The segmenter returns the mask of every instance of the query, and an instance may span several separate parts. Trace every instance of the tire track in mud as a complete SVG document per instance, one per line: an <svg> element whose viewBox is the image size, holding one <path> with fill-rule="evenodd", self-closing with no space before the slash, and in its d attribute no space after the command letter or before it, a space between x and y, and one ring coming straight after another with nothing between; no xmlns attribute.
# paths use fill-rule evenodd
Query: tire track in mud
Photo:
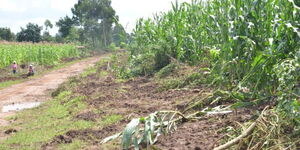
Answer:
<svg viewBox="0 0 300 150"><path fill-rule="evenodd" d="M13 85L0 91L0 126L5 126L10 123L4 119L14 114L14 112L2 113L2 109L4 105L20 103L29 102L42 102L47 100L51 98L49 92L57 88L62 83L70 77L78 75L86 69L92 66L101 59L107 57L107 55L100 56L96 56L89 58L85 59L81 61L66 67L56 70L50 72L46 74L41 76L19 84ZM0 137L1 139L1 132Z"/></svg>

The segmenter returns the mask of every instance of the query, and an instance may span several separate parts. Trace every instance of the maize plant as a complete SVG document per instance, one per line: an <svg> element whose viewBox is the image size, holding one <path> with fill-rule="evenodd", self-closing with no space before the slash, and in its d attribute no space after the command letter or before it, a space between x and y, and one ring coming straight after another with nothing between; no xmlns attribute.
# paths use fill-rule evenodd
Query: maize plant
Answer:
<svg viewBox="0 0 300 150"><path fill-rule="evenodd" d="M43 44L21 43L8 43L2 42L4 43L0 43L0 68L2 68L8 66L14 61L15 61L20 64L22 64L30 62L34 62L40 64L52 65L57 63L63 58L75 57L79 56L79 52L75 45L69 44Z"/></svg>
<svg viewBox="0 0 300 150"><path fill-rule="evenodd" d="M143 58L143 56L153 56L154 64L154 69L158 70L169 64L172 58L192 64L197 64L206 59L210 59L211 81L214 85L225 86L230 90L238 91L232 94L238 99L245 100L238 92L240 91L247 91L249 99L273 99L274 95L281 96L283 91L280 90L283 82L281 77L277 74L280 65L288 60L295 58L300 51L300 5L299 0L197 0L193 0L189 3L173 3L170 11L157 14L151 19L142 19L138 20L133 36L133 40L130 46L131 56L131 62L136 62L135 58ZM290 96L285 96L286 98L299 100L299 92L292 91L299 91L300 78L296 75L291 85L293 85L289 92ZM295 60L293 70L299 70L299 62Z"/></svg>

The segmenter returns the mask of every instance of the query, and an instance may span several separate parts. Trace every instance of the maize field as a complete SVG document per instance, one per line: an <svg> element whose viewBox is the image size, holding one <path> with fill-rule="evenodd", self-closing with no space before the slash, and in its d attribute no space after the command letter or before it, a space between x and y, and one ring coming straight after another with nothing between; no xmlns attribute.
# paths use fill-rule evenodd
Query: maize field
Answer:
<svg viewBox="0 0 300 150"><path fill-rule="evenodd" d="M0 44L0 68L6 67L10 65L15 60L18 64L35 63L43 65L51 65L59 63L60 60L64 58L75 57L79 56L79 52L75 45L69 44L51 44L47 43L43 44L21 43L10 43L4 42Z"/></svg>
<svg viewBox="0 0 300 150"><path fill-rule="evenodd" d="M265 101L273 101L285 116L289 116L294 119L300 124L300 102L299 100L300 94L300 0L206 0L200 1L194 0L189 3L173 3L170 11L157 14L152 18L138 20L130 47L132 69L139 66L143 72L154 72L159 70L170 63L173 58L194 65L205 63L210 75L207 79L210 85L230 91L233 98L236 99L239 105L246 104L256 104Z"/></svg>

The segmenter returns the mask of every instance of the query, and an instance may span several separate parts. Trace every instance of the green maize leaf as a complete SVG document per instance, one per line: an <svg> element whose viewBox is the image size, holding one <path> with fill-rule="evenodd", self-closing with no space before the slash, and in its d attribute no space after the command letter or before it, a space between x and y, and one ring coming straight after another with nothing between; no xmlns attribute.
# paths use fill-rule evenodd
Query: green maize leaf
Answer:
<svg viewBox="0 0 300 150"><path fill-rule="evenodd" d="M129 149L130 145L131 147L132 135L135 133L136 129L140 123L140 119L133 119L126 127L123 133L122 144L123 149Z"/></svg>

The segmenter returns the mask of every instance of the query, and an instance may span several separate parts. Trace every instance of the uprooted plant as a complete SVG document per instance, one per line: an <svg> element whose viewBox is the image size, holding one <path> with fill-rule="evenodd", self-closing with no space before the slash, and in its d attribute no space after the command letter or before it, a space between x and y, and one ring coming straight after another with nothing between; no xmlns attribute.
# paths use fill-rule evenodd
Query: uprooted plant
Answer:
<svg viewBox="0 0 300 150"><path fill-rule="evenodd" d="M135 149L139 149L139 147L149 147L147 146L152 145L157 141L159 136L163 134L167 134L172 132L172 131L176 130L177 125L187 121L201 119L204 115L227 114L232 112L229 107L219 106L214 108L206 108L201 111L198 111L194 113L189 115L185 115L180 112L176 111L160 111L153 113L146 117L137 118L132 120L126 127L123 132L114 135L106 138L101 141L102 144L108 142L117 138L122 137L122 149L128 149L133 146Z"/></svg>
<svg viewBox="0 0 300 150"><path fill-rule="evenodd" d="M236 130L235 130L228 134L229 141L222 145L214 149L214 150L235 149L255 150L264 149L299 149L300 147L299 143L300 143L299 137L300 133L300 128L296 126L291 125L288 119L284 118L277 112L273 109L265 109L260 116L255 122L251 123L246 123ZM247 129L246 126L250 126Z"/></svg>

